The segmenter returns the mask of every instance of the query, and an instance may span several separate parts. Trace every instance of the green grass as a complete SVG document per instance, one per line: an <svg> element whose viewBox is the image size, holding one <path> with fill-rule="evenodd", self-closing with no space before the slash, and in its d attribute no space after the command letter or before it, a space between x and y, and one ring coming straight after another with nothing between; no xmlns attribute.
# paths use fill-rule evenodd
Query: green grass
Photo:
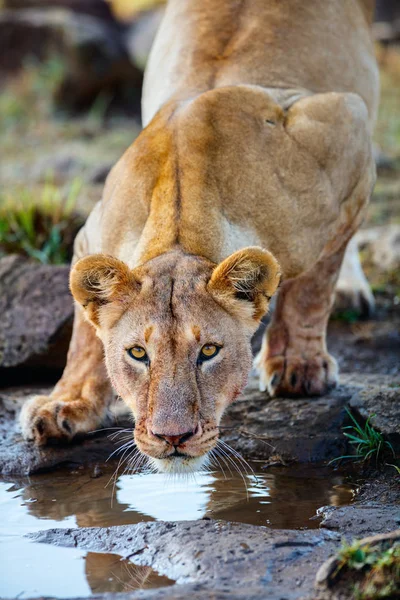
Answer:
<svg viewBox="0 0 400 600"><path fill-rule="evenodd" d="M331 321L338 321L343 322L349 324L353 324L357 322L361 319L361 312L355 309L350 308L343 310L334 310L331 316Z"/></svg>
<svg viewBox="0 0 400 600"><path fill-rule="evenodd" d="M363 426L359 423L348 408L345 409L353 424L343 428L344 435L348 438L350 444L355 450L354 454L341 456L330 461L330 464L336 461L344 459L353 459L364 462L375 458L376 464L383 461L389 450L394 457L395 455L393 448L389 441L385 440L382 434L375 429L370 422L375 415L370 415Z"/></svg>
<svg viewBox="0 0 400 600"><path fill-rule="evenodd" d="M359 579L351 586L354 600L374 600L384 598L394 598L400 591L400 544L396 540L393 544L390 540L375 544L364 544L360 541L355 540L350 544L343 542L338 554L338 566L334 575L335 579L339 573L346 571L350 580Z"/></svg>
<svg viewBox="0 0 400 600"><path fill-rule="evenodd" d="M388 463L387 462L387 466L389 466L395 469L398 475L400 475L400 467L394 464Z"/></svg>
<svg viewBox="0 0 400 600"><path fill-rule="evenodd" d="M83 223L83 218L76 212L76 202L81 186L80 180L76 179L63 188L58 187L50 181L46 183L39 198L35 197L30 188L22 187L17 194L7 195L0 198L0 256L13 253L22 254L46 264L62 264L68 262L72 255L73 241L77 232Z"/></svg>

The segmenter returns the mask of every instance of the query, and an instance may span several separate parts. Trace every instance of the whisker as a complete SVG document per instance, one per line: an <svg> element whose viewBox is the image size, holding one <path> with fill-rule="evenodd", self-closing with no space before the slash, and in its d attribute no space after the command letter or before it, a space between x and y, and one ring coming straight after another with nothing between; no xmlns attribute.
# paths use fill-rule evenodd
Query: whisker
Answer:
<svg viewBox="0 0 400 600"><path fill-rule="evenodd" d="M92 434L95 433L107 431L114 430L123 430L123 428L121 427L103 427L98 429L89 431L88 433Z"/></svg>
<svg viewBox="0 0 400 600"><path fill-rule="evenodd" d="M117 449L117 451L124 451L120 458L116 468L105 486L105 489L113 479L113 485L111 497L111 509L113 506L113 501L115 490L116 483L120 466L130 458L129 451L132 447L134 453L138 451L133 440L122 447ZM124 446L126 448L123 450ZM128 453L128 456L125 455Z"/></svg>
<svg viewBox="0 0 400 600"><path fill-rule="evenodd" d="M242 470L240 468L240 464L239 462L239 466L228 453L226 449L224 447L220 447L219 450L221 454L225 456L228 461L238 473L241 477L245 486L247 499L248 497L248 488L247 483L245 478L246 472L243 474Z"/></svg>
<svg viewBox="0 0 400 600"><path fill-rule="evenodd" d="M227 478L225 472L218 458L219 458L215 448L209 452L210 460L210 462L215 460L217 467L222 471L225 481ZM209 468L208 471L210 471Z"/></svg>
<svg viewBox="0 0 400 600"><path fill-rule="evenodd" d="M106 460L107 463L115 454L116 454L124 450L125 448L130 447L135 445L134 441L133 440L129 440L121 446L116 449L110 454Z"/></svg>
<svg viewBox="0 0 400 600"><path fill-rule="evenodd" d="M130 458L124 473L127 472L128 474L132 474L138 471L141 466L145 461L146 460L146 456L142 453L139 450L138 453Z"/></svg>
<svg viewBox="0 0 400 600"><path fill-rule="evenodd" d="M221 461L223 462L225 466L228 470L232 479L233 475L233 474L229 464L226 460L224 456L220 453L220 449L216 446L213 450L214 455L217 460L217 463L222 471L224 475L224 478L227 479L226 474L222 466Z"/></svg>
<svg viewBox="0 0 400 600"><path fill-rule="evenodd" d="M219 443L228 451L232 453L238 461L239 460L251 473L251 474L255 479L258 483L258 478L251 465L244 459L242 455L223 440L219 439Z"/></svg>
<svg viewBox="0 0 400 600"><path fill-rule="evenodd" d="M128 434L133 435L133 433L134 429L132 428L128 429L119 429L118 431L111 433L113 434L108 435L108 438L113 440L119 436L125 433Z"/></svg>
<svg viewBox="0 0 400 600"><path fill-rule="evenodd" d="M112 508L113 502L113 497L114 499L116 485L118 478L118 473L120 466L126 462L126 461L133 460L134 456L135 458L139 452L139 450L138 449L134 447L131 453L129 453L130 448L126 449L119 462L114 474L113 488L112 491L111 506ZM128 451L128 455L124 458L124 457Z"/></svg>

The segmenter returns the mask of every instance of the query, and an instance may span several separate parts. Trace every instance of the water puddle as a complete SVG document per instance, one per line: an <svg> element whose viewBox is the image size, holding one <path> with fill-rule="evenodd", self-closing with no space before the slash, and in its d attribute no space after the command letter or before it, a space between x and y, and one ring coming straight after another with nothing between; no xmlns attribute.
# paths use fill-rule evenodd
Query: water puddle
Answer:
<svg viewBox="0 0 400 600"><path fill-rule="evenodd" d="M95 470L86 468L76 470L66 469L11 481L0 481L0 508L1 512L0 539L0 597L27 597L50 596L60 598L86 596L96 593L127 591L138 589L171 585L172 581L149 568L135 565L114 554L97 553L33 543L23 537L26 533L57 527L73 527L108 526L158 520L189 520L207 517L286 529L317 528L320 522L312 518L321 505L339 505L351 503L353 494L351 486L344 483L342 477L325 468L273 468L263 471L261 463L252 463L255 475L223 474L219 472L200 473L189 479L176 479L160 474L141 473L119 476L114 487L110 479L116 466L108 465Z"/></svg>

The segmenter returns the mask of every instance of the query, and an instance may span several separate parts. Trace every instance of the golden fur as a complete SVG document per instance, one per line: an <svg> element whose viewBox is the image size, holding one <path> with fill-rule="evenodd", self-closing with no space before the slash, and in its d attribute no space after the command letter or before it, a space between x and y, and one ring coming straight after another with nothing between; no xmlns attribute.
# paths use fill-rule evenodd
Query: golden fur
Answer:
<svg viewBox="0 0 400 600"><path fill-rule="evenodd" d="M70 286L76 302L76 317L66 371L49 398L32 398L21 415L24 436L42 445L50 437L72 437L76 432L92 430L102 422L114 389L130 407L135 417L135 439L139 449L154 460L158 468L175 471L196 468L218 441L218 426L224 409L243 389L251 363L250 339L282 277L276 309L256 363L262 388L272 394L319 395L337 382L337 363L328 353L325 342L326 326L346 245L361 222L375 178L370 136L377 108L378 80L369 28L372 3L360 0L338 0L317 3L312 0L170 0L147 67L143 100L144 130L110 173L103 196L77 238ZM219 352L211 359L201 363L199 354L205 343L217 345ZM138 345L146 350L147 362L134 361L126 350ZM106 369L101 356L104 348Z"/></svg>

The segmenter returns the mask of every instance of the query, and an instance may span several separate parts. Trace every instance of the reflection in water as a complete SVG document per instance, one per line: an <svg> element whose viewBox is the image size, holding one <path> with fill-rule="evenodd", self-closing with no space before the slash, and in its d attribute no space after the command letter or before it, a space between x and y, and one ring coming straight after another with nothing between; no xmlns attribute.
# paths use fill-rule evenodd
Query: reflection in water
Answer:
<svg viewBox="0 0 400 600"><path fill-rule="evenodd" d="M19 487L23 502L18 510L39 519L49 519L60 521L73 517L73 522L82 527L132 524L144 521L163 520L188 520L208 517L288 529L318 527L318 522L309 520L320 506L349 504L353 495L351 486L343 483L342 477L325 468L313 468L300 466L272 468L265 472L252 463L256 475L246 475L246 487L240 475L236 474L226 478L219 472L199 473L190 478L172 478L165 474L142 473L119 476L114 492L112 484L108 484L113 468L109 466L104 468L102 477L92 478L89 468L70 471L66 469L15 481L14 491ZM39 522L38 529L43 528L44 524Z"/></svg>
<svg viewBox="0 0 400 600"><path fill-rule="evenodd" d="M113 485L107 485L115 467L108 465L102 468L103 476L92 478L90 469L70 470L66 469L0 484L0 509L2 514L0 536L2 559L0 563L0 597L25 597L43 595L58 597L83 596L92 593L127 591L144 587L156 587L174 583L146 567L138 567L116 555L80 551L76 549L55 548L41 544L35 544L22 537L25 533L54 527L95 526L108 526L156 520L189 520L207 517L286 529L318 527L319 520L310 520L320 506L330 504L348 504L352 498L352 488L342 482L342 478L325 468L274 468L264 472L258 463L252 463L257 476L245 476L246 486L239 474L226 477L219 472L201 473L189 479L176 479L160 474L141 473L119 476L115 488L115 496L112 503Z"/></svg>
<svg viewBox="0 0 400 600"><path fill-rule="evenodd" d="M174 582L168 578L157 574L152 568L145 566L138 566L127 560L121 559L117 554L88 552L86 556L85 565L85 573L92 593L119 592L126 592L135 590L160 587L172 585Z"/></svg>

